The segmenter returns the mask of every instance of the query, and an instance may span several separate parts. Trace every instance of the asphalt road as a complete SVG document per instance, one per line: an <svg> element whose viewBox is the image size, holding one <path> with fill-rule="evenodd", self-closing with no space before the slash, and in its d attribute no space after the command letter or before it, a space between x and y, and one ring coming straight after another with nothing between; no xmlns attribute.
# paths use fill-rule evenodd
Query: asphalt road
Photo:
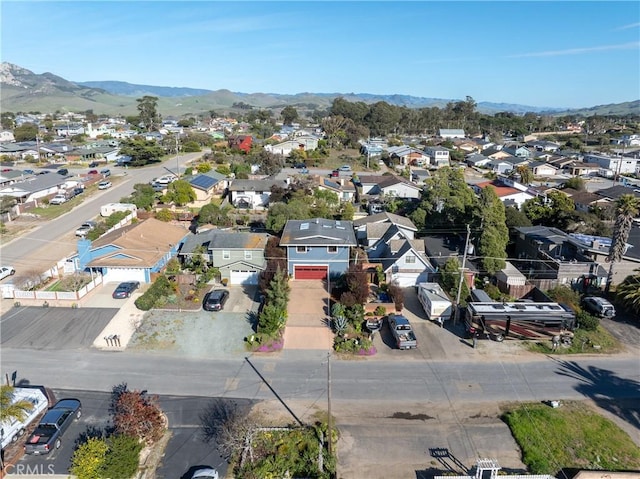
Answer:
<svg viewBox="0 0 640 479"><path fill-rule="evenodd" d="M166 168L176 170L176 158L157 165L141 168L125 168L109 165L113 177L118 177L119 181L114 181L114 186L83 199L82 203L69 212L53 220L47 222L27 233L0 247L0 256L3 264L9 264L15 267L17 271L21 269L41 267L43 271L54 265L58 261L76 251L76 239L73 233L82 222L95 217L99 215L101 206L108 203L116 202L132 193L134 184L141 183L147 183L153 179L168 172ZM181 155L177 161L181 167L204 154L200 152Z"/></svg>

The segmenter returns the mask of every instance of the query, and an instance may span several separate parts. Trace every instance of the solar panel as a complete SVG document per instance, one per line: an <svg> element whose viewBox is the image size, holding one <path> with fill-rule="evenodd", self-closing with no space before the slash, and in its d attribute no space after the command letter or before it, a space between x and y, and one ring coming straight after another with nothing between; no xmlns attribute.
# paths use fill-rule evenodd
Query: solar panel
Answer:
<svg viewBox="0 0 640 479"><path fill-rule="evenodd" d="M218 181L218 180L209 176L203 175L198 175L197 177L193 178L190 182L191 185L199 188L207 190L214 186Z"/></svg>

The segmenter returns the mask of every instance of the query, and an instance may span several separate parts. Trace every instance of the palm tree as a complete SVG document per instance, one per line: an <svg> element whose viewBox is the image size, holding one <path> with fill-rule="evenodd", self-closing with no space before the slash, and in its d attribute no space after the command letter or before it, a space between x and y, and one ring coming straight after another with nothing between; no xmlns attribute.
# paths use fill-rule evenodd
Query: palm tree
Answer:
<svg viewBox="0 0 640 479"><path fill-rule="evenodd" d="M640 200L631 194L624 194L619 197L615 204L616 221L614 227L612 242L607 260L610 264L605 287L605 293L609 292L613 279L615 263L621 261L626 249L626 245L634 218L640 213Z"/></svg>
<svg viewBox="0 0 640 479"><path fill-rule="evenodd" d="M10 419L24 420L28 411L32 410L34 406L31 402L27 400L13 401L14 395L14 387L5 384L0 386L0 422Z"/></svg>
<svg viewBox="0 0 640 479"><path fill-rule="evenodd" d="M616 289L616 295L624 305L637 315L640 316L640 268L637 274L628 276Z"/></svg>

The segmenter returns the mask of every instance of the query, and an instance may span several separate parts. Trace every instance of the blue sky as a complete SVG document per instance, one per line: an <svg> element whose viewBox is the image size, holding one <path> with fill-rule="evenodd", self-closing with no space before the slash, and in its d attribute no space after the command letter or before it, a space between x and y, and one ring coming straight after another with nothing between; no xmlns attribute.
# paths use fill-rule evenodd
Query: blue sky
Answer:
<svg viewBox="0 0 640 479"><path fill-rule="evenodd" d="M1 59L39 73L50 72L72 81L115 80L143 84L229 90L248 93L260 92L294 94L299 92L401 94L435 98L464 99L467 94L476 100L553 107L585 107L640 99L640 2L562 2L550 1L528 2L511 1L493 2L383 2L379 1L269 2L72 1L68 2L1 1Z"/></svg>

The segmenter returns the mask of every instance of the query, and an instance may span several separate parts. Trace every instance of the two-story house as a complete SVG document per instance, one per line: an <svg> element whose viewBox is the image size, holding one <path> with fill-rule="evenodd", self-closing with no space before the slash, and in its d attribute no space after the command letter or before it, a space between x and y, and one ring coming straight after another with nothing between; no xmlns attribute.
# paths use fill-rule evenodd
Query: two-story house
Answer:
<svg viewBox="0 0 640 479"><path fill-rule="evenodd" d="M616 174L635 174L638 166L638 159L634 158L619 156L613 156L591 153L585 153L583 159L585 163L597 164L600 168L608 170Z"/></svg>
<svg viewBox="0 0 640 479"><path fill-rule="evenodd" d="M350 250L357 245L352 221L340 221L321 218L304 220L288 220L284 228L279 245L286 248L288 271L290 277L296 280L321 279L331 279L343 274L348 270L350 259Z"/></svg>
<svg viewBox="0 0 640 479"><path fill-rule="evenodd" d="M187 261L193 254L202 254L212 267L218 268L221 280L227 280L230 285L254 285L258 284L260 274L266 267L265 249L269 236L265 233L259 233L220 231L214 229L188 236L179 252L179 256L182 261Z"/></svg>
<svg viewBox="0 0 640 479"><path fill-rule="evenodd" d="M450 166L450 153L448 149L440 146L429 146L424 149L424 153L426 154L429 159L429 165L436 168L442 168L440 167Z"/></svg>
<svg viewBox="0 0 640 479"><path fill-rule="evenodd" d="M597 287L605 283L607 272L605 268L584 253L584 245L581 249L576 243L576 240L557 228L544 226L514 227L515 255L517 259L512 262L527 278L531 282L542 289L548 289L562 284L577 286L581 285L586 281Z"/></svg>

